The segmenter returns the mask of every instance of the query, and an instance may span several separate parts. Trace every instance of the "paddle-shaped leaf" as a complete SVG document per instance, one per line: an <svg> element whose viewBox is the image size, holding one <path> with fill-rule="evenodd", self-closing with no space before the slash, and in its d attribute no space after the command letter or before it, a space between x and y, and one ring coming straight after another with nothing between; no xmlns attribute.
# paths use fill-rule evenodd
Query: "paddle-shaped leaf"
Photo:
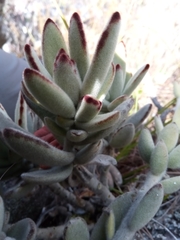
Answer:
<svg viewBox="0 0 180 240"><path fill-rule="evenodd" d="M102 103L98 100L89 95L85 95L82 100L79 109L77 111L75 118L76 121L81 122L87 122L91 120L100 112L102 105Z"/></svg>
<svg viewBox="0 0 180 240"><path fill-rule="evenodd" d="M69 97L71 98L76 106L79 100L81 84L81 80L77 69L75 65L75 62L72 60L70 58L62 48L58 53L55 60L54 64L53 75L54 80L57 85L66 92Z"/></svg>
<svg viewBox="0 0 180 240"><path fill-rule="evenodd" d="M154 148L154 144L151 133L150 132L148 129L143 129L141 132L139 139L138 146L139 153L141 157L142 157L145 162L149 163L151 155L152 152Z"/></svg>
<svg viewBox="0 0 180 240"><path fill-rule="evenodd" d="M130 144L134 137L135 132L135 128L133 124L129 123L130 124L127 124L123 126L119 129L113 134L111 139L109 143L110 146L117 148L122 148L129 144Z"/></svg>
<svg viewBox="0 0 180 240"><path fill-rule="evenodd" d="M78 217L77 218L71 219L70 220L67 224L66 229L65 227L64 238L66 240L72 240L76 238L76 239L81 240L89 240L89 231L86 223L83 218Z"/></svg>
<svg viewBox="0 0 180 240"><path fill-rule="evenodd" d="M180 188L180 176L175 176L177 177L172 177L164 180L160 182L162 185L164 189L164 194L171 194L179 190Z"/></svg>
<svg viewBox="0 0 180 240"><path fill-rule="evenodd" d="M124 91L123 89L123 94L128 95L130 95L139 84L147 72L149 68L149 64L147 64L144 66L135 73L132 77L132 78L129 79L126 85Z"/></svg>
<svg viewBox="0 0 180 240"><path fill-rule="evenodd" d="M18 125L27 130L27 105L23 97L23 95L20 91L19 93L18 98L16 105L15 112L15 122L19 124Z"/></svg>
<svg viewBox="0 0 180 240"><path fill-rule="evenodd" d="M169 154L168 167L168 168L175 169L180 168L180 145L176 146Z"/></svg>
<svg viewBox="0 0 180 240"><path fill-rule="evenodd" d="M53 73L53 64L55 60L55 58L57 54L60 49L64 49L67 53L67 50L65 42L61 32L58 27L51 19L47 19L47 20L44 26L43 32L42 45L42 49L43 61L46 68L52 77Z"/></svg>
<svg viewBox="0 0 180 240"><path fill-rule="evenodd" d="M135 128L136 128L143 122L150 112L152 107L152 104L148 104L146 105L139 110L139 111L132 115L127 119L126 123L130 123L134 124Z"/></svg>
<svg viewBox="0 0 180 240"><path fill-rule="evenodd" d="M93 118L91 121L84 123L76 121L75 123L77 127L82 129L88 132L94 132L102 130L108 128L112 126L116 123L118 122L120 115L121 114L117 111L113 111L113 112L102 114L100 114Z"/></svg>
<svg viewBox="0 0 180 240"><path fill-rule="evenodd" d="M40 60L38 56L32 47L28 44L26 44L24 48L25 55L26 59L29 64L29 66L35 70L36 70L40 72L47 78L51 80L52 80L52 77L51 76L44 66Z"/></svg>
<svg viewBox="0 0 180 240"><path fill-rule="evenodd" d="M37 233L36 225L31 219L27 218L26 218L19 221L14 224L12 224L10 228L7 231L7 236L8 236L14 239L23 240L35 240L36 238L36 231Z"/></svg>
<svg viewBox="0 0 180 240"><path fill-rule="evenodd" d="M151 154L150 161L149 160L150 166L150 170L152 174L156 176L160 175L164 172L166 171L168 162L168 152L167 148L165 144L162 140L159 140L153 150Z"/></svg>
<svg viewBox="0 0 180 240"><path fill-rule="evenodd" d="M146 194L140 202L132 217L132 218L129 219L129 226L128 226L130 230L135 232L139 230L147 224L154 216L160 207L162 203L164 195L164 193L163 188L161 184L156 184L158 185L153 186Z"/></svg>
<svg viewBox="0 0 180 240"><path fill-rule="evenodd" d="M108 110L111 111L113 110L128 99L130 98L126 95L120 95L122 96L118 97L112 101L112 102L107 105Z"/></svg>
<svg viewBox="0 0 180 240"><path fill-rule="evenodd" d="M120 26L120 14L116 11L112 16L105 30L102 34L97 46L94 57L93 56L92 62L84 78L82 87L81 96L83 96L87 94L91 94L92 96L96 98L102 86L109 69L111 63L113 59L114 53L118 38Z"/></svg>
<svg viewBox="0 0 180 240"><path fill-rule="evenodd" d="M59 87L54 83L46 78L38 72L32 69L25 69L24 74L24 80L28 88L32 94L43 106L46 109L52 113L68 118L72 118L75 114L75 108L73 103L69 96Z"/></svg>
<svg viewBox="0 0 180 240"><path fill-rule="evenodd" d="M89 65L89 60L87 46L86 39L84 31L82 22L79 15L75 12L72 16L70 21L69 32L69 40L70 54L71 58L75 61L80 74L81 80L83 80L86 73L88 69Z"/></svg>
<svg viewBox="0 0 180 240"><path fill-rule="evenodd" d="M97 96L97 98L101 101L103 101L105 98L107 94L113 83L114 78L115 74L115 67L113 63L112 63L107 74L107 76L106 76L101 88Z"/></svg>
<svg viewBox="0 0 180 240"><path fill-rule="evenodd" d="M114 80L110 90L110 101L112 101L122 95L125 81L124 73L123 70L119 64L116 65L116 70Z"/></svg>
<svg viewBox="0 0 180 240"><path fill-rule="evenodd" d="M74 159L74 154L70 152L66 152L58 149L52 146L39 138L27 133L27 134L19 130L14 129L10 128L6 128L3 132L3 137L6 143L10 148L21 156L32 162L36 164L51 166L62 166L70 164Z"/></svg>
<svg viewBox="0 0 180 240"><path fill-rule="evenodd" d="M175 147L178 141L179 137L179 130L177 125L175 124L177 123L172 122L167 125L159 132L158 136L158 140L162 139L165 143L167 147L169 153L174 147Z"/></svg>
<svg viewBox="0 0 180 240"><path fill-rule="evenodd" d="M99 140L98 142L90 144L87 145L78 152L75 157L75 163L80 164L84 164L91 161L92 160L93 160L96 155L102 153L102 152L104 148L104 142L103 140Z"/></svg>
<svg viewBox="0 0 180 240"><path fill-rule="evenodd" d="M41 184L48 184L60 182L66 179L71 174L73 167L73 165L72 164L61 167L54 167L50 169L46 170L42 170L36 171L28 172L21 174L21 177L26 181Z"/></svg>

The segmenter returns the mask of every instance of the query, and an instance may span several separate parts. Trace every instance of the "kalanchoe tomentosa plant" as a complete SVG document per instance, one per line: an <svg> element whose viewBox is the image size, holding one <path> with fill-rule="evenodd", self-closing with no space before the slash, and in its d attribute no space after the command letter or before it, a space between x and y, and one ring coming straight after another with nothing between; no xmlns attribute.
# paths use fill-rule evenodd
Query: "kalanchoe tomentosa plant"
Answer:
<svg viewBox="0 0 180 240"><path fill-rule="evenodd" d="M64 230L64 239L71 240L76 236L80 239L103 240L132 239L136 231L142 228L156 213L162 202L164 191L168 193L169 180L164 180L160 182L165 175L171 153L175 148L179 134L175 134L172 146L167 139L168 126L158 131L158 141L155 145L148 130L143 130L140 137L139 146L140 153L144 160L150 164L150 172L145 183L139 190L126 193L116 198L109 189L115 185L119 187L122 182L121 175L117 167L113 152L122 148L129 144L133 139L136 129L142 122L148 114L151 108L150 103L133 115L129 116L129 112L133 105L134 101L130 95L140 82L149 68L148 63L132 76L126 72L126 63L114 53L118 39L120 24L120 14L115 11L100 38L91 62L88 54L87 43L81 20L77 13L73 13L69 27L69 42L67 46L63 37L56 24L50 18L46 22L43 30L42 45L42 63L30 44L25 45L25 55L30 67L26 69L23 74L22 90L19 96L15 116L16 124L9 118L5 110L1 107L0 115L1 147L1 153L0 172L6 177L20 174L25 184L18 189L14 189L13 194L24 194L31 190L35 184L44 184L48 186L57 194L73 205L93 213L98 203L105 209L99 220L95 225L90 236L86 223L81 217L71 219ZM89 201L79 198L72 192L59 183L67 180L73 190L71 183L75 181L76 186L88 187L94 194ZM176 133L177 127L174 123L168 127ZM16 168L12 168L4 174L10 165L15 163ZM32 134L41 127L40 133ZM58 144L55 148L54 140ZM42 165L49 168L45 170ZM42 134L43 130L47 135Z"/></svg>

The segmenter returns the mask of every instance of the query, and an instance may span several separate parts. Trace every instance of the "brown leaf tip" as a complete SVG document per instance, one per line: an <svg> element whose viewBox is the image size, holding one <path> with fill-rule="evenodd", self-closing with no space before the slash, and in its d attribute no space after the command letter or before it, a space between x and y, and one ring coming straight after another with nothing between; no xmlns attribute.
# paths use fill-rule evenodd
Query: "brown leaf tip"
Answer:
<svg viewBox="0 0 180 240"><path fill-rule="evenodd" d="M72 66L74 64L67 53L66 53L64 49L60 49L60 50L57 55L54 63L54 68L56 68L60 65L59 64L63 63L67 64L67 63Z"/></svg>
<svg viewBox="0 0 180 240"><path fill-rule="evenodd" d="M113 23L114 23L118 22L121 18L120 13L119 12L115 12L112 16L110 20L110 24Z"/></svg>
<svg viewBox="0 0 180 240"><path fill-rule="evenodd" d="M31 67L36 70L39 71L39 69L33 57L32 58L31 46L28 44L26 44L24 48L24 50L26 54L26 56L30 66Z"/></svg>
<svg viewBox="0 0 180 240"><path fill-rule="evenodd" d="M49 18L48 18L45 23L44 25L44 29L48 26L46 25L53 24L56 26L55 22L51 19Z"/></svg>
<svg viewBox="0 0 180 240"><path fill-rule="evenodd" d="M117 64L116 67L116 71L120 70L121 68L120 64Z"/></svg>
<svg viewBox="0 0 180 240"><path fill-rule="evenodd" d="M97 107L98 109L99 111L102 105L102 103L98 100L95 99L88 95L86 95L85 97L84 95L84 100L89 104L91 104Z"/></svg>
<svg viewBox="0 0 180 240"><path fill-rule="evenodd" d="M74 19L76 21L80 36L82 45L85 51L87 45L84 31L82 22L80 17L78 13L76 11L72 16L71 21Z"/></svg>
<svg viewBox="0 0 180 240"><path fill-rule="evenodd" d="M100 41L98 43L96 53L97 55L99 52L103 47L109 34L109 32L107 28L102 34Z"/></svg>
<svg viewBox="0 0 180 240"><path fill-rule="evenodd" d="M150 65L148 64L147 63L143 71L145 71L149 69Z"/></svg>

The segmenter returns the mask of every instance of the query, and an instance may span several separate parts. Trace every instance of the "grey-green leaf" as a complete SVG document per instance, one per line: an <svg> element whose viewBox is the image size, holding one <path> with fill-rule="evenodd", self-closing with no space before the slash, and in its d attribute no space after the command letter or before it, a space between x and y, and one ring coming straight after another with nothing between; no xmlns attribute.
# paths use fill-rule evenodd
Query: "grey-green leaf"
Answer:
<svg viewBox="0 0 180 240"><path fill-rule="evenodd" d="M70 219L65 229L64 235L64 239L67 240L75 240L73 239L82 240L89 240L89 231L87 225L83 219L79 217L72 219Z"/></svg>
<svg viewBox="0 0 180 240"><path fill-rule="evenodd" d="M124 125L120 128L113 134L109 143L109 145L115 148L122 148L128 145L129 144L130 144L134 137L135 133L135 129L133 124L129 123Z"/></svg>
<svg viewBox="0 0 180 240"><path fill-rule="evenodd" d="M161 184L156 184L158 185L153 186L146 194L140 202L132 217L132 218L129 219L129 223L128 225L130 230L135 232L139 230L145 226L154 216L160 207L162 203L164 195L164 193L163 188Z"/></svg>
<svg viewBox="0 0 180 240"><path fill-rule="evenodd" d="M37 230L36 229L36 224L30 219L28 217L17 222L10 227L7 231L7 235L10 237L12 237L18 240L35 240L36 238L36 234Z"/></svg>
<svg viewBox="0 0 180 240"><path fill-rule="evenodd" d="M54 167L50 169L46 170L42 170L36 171L28 172L21 174L21 177L25 180L29 182L31 182L41 184L49 184L63 181L64 180L71 174L73 168L73 164L69 164L71 165L68 165L60 167Z"/></svg>
<svg viewBox="0 0 180 240"><path fill-rule="evenodd" d="M57 85L51 81L46 78L38 72L32 69L25 69L24 74L24 79L26 84L28 88L32 94L43 106L46 109L52 113L63 117L70 118L74 117L75 113L75 107L72 101L68 95Z"/></svg>
<svg viewBox="0 0 180 240"><path fill-rule="evenodd" d="M178 141L179 135L179 130L177 125L175 124L177 123L172 122L170 123L163 128L162 131L159 132L158 136L158 140L161 139L164 141L167 147L169 153L174 147L175 147Z"/></svg>
<svg viewBox="0 0 180 240"><path fill-rule="evenodd" d="M92 60L92 62L84 78L83 84L82 87L81 96L83 96L87 94L91 94L93 97L97 97L97 95L99 92L106 77L111 63L113 59L114 53L118 38L120 26L120 14L116 11L112 16L105 31L102 33L101 37L97 46L95 54Z"/></svg>
<svg viewBox="0 0 180 240"><path fill-rule="evenodd" d="M45 165L50 166L62 166L70 164L74 159L74 154L70 152L66 152L58 149L52 146L46 142L38 138L31 134L27 134L19 130L14 129L10 128L6 128L3 132L3 136L7 145L14 151L20 155L28 160L33 162L33 163Z"/></svg>
<svg viewBox="0 0 180 240"><path fill-rule="evenodd" d="M180 188L180 176L176 176L178 177L173 177L166 179L162 181L161 182L162 185L164 189L164 194L171 194L179 190Z"/></svg>
<svg viewBox="0 0 180 240"><path fill-rule="evenodd" d="M44 26L43 32L42 45L42 49L43 61L46 68L52 77L53 73L53 65L57 54L60 49L64 49L67 53L67 48L63 37L61 32L58 27L51 19L47 19L47 20Z"/></svg>
<svg viewBox="0 0 180 240"><path fill-rule="evenodd" d="M69 45L71 58L75 61L80 74L81 80L83 80L86 73L88 69L89 65L89 58L88 54L87 45L85 34L83 27L83 25L79 15L75 12L72 16L70 21L69 32Z"/></svg>

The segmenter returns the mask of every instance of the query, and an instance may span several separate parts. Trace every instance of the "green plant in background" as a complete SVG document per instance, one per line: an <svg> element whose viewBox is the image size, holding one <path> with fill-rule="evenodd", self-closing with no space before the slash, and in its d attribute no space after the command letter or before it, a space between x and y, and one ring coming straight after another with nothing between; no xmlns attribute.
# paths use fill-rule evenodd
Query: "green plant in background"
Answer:
<svg viewBox="0 0 180 240"><path fill-rule="evenodd" d="M151 109L151 103L145 106L132 115L128 114L134 103L131 94L143 78L148 70L149 64L145 65L132 76L126 72L126 64L115 52L120 26L120 14L115 11L100 38L91 62L88 54L87 43L81 19L77 13L73 13L69 27L69 42L67 46L61 33L56 24L49 18L44 25L42 41L42 63L33 49L29 44L25 45L25 55L30 67L24 71L21 91L16 108L15 118L16 124L11 120L2 105L0 111L0 130L1 134L0 171L4 178L9 178L13 176L21 176L24 185L12 187L10 196L20 197L31 191L37 183L46 185L58 195L65 199L72 205L83 209L87 212L95 212L98 203L105 208L101 216L90 234L85 221L79 217L70 220L64 230L64 239L71 240L76 236L80 239L103 240L132 239L135 233L149 222L157 212L162 202L164 193L174 192L180 188L179 178L172 178L163 180L168 167L174 168L178 163L177 153L179 149L177 145L179 131L176 124L172 123L164 127L160 119L156 117L157 143L153 142L150 132L146 129L142 130L139 141L139 152L145 162L149 164L150 171L144 184L140 188L122 195L116 198L109 189L115 186L119 188L122 183L122 179L114 155L115 151L121 149L130 144L134 137L137 128L147 116ZM87 187L96 194L92 201L80 199L72 192L62 185L68 178L79 187ZM34 136L33 132L39 129L46 130L59 144L58 148L42 134ZM29 220L23 219L23 223L29 224ZM49 167L42 170L41 165ZM169 138L169 133L173 131L173 135ZM3 226L4 219L3 214L1 221ZM63 235L61 230L57 238ZM38 230L37 235L34 239L38 239ZM14 234L15 239L20 239ZM4 209L2 202L2 213ZM44 234L48 232L44 230Z"/></svg>

